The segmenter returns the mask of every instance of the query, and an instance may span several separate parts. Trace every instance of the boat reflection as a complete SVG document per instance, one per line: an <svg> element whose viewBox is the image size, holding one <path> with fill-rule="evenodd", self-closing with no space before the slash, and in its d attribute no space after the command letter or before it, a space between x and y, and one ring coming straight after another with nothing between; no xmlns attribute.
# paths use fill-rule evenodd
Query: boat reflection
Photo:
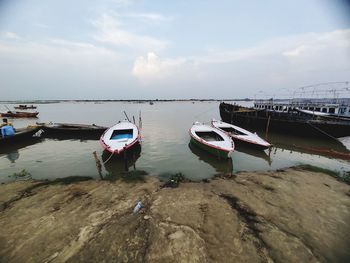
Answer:
<svg viewBox="0 0 350 263"><path fill-rule="evenodd" d="M203 161L207 163L211 166L219 173L232 173L233 171L233 167L232 160L230 159L222 160L224 159L219 159L216 157L197 147L191 143L189 143L188 146L192 153L197 156L200 161Z"/></svg>
<svg viewBox="0 0 350 263"><path fill-rule="evenodd" d="M24 141L18 141L10 145L2 146L0 149L0 155L4 154L8 154L12 152L18 151L20 149L36 144L41 142L45 139L38 137L37 137L28 138L28 139Z"/></svg>
<svg viewBox="0 0 350 263"><path fill-rule="evenodd" d="M264 150L259 150L242 145L240 145L235 148L236 153L237 152L239 152L259 158L267 162L270 167L272 163L272 160L269 154L266 153L272 150L271 149L270 147L269 149L262 151Z"/></svg>
<svg viewBox="0 0 350 263"><path fill-rule="evenodd" d="M282 134L271 133L269 136L269 140L272 142L275 147L284 150L288 150L292 152L296 152L315 155L322 156L330 158L336 158L350 160L350 152L342 142L336 139L324 140L317 138L307 138L307 139L295 136L284 135Z"/></svg>
<svg viewBox="0 0 350 263"><path fill-rule="evenodd" d="M116 156L114 155L111 157L110 153L106 151L103 151L102 156L102 160L104 164L105 169L108 173L101 179L106 180L111 180L113 181L123 177L125 175L132 172L135 173L137 171L136 166L136 162L139 158L141 155L141 147L142 146L138 145L131 149L127 152L126 158L125 159L123 154L123 156Z"/></svg>

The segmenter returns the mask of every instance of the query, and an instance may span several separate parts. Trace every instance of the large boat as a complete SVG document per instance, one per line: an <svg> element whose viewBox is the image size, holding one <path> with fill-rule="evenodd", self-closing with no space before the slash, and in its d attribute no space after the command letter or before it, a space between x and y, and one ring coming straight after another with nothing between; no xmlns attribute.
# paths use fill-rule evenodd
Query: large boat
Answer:
<svg viewBox="0 0 350 263"><path fill-rule="evenodd" d="M268 132L279 132L302 136L310 136L334 138L344 137L350 135L350 91L349 82L328 82L299 88L294 91L292 95L288 95L293 99L275 99L255 100L253 107L244 107L234 104L220 103L220 114L223 121L236 125L257 130Z"/></svg>
<svg viewBox="0 0 350 263"><path fill-rule="evenodd" d="M230 158L234 150L234 143L230 136L229 136L224 132L214 127L197 122L196 121L190 129L189 132L191 139L191 143L208 152L219 158L224 159Z"/></svg>
<svg viewBox="0 0 350 263"><path fill-rule="evenodd" d="M349 136L350 134L350 119L335 116L333 117L327 116L326 118L315 114L306 113L296 108L292 108L287 111L278 111L271 109L260 109L244 107L234 104L220 103L220 113L221 119L225 122L244 127L262 131L266 131L279 132L303 136L329 137L334 138Z"/></svg>
<svg viewBox="0 0 350 263"><path fill-rule="evenodd" d="M121 121L105 131L100 138L100 142L104 150L116 155L120 155L125 152L132 147L136 146L140 143L141 139L141 135L138 127L134 124L128 121Z"/></svg>

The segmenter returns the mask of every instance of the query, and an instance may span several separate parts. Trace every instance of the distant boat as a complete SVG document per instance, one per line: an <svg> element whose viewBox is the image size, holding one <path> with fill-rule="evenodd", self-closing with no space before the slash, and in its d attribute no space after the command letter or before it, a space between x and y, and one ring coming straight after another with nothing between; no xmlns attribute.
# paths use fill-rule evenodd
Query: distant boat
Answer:
<svg viewBox="0 0 350 263"><path fill-rule="evenodd" d="M33 105L20 105L16 106L13 108L22 110L31 109L36 109L37 107Z"/></svg>
<svg viewBox="0 0 350 263"><path fill-rule="evenodd" d="M131 148L139 144L141 139L139 128L134 124L128 121L121 121L115 125L105 131L100 138L100 142L103 148L107 151L113 154L119 155Z"/></svg>
<svg viewBox="0 0 350 263"><path fill-rule="evenodd" d="M151 105L155 104L151 101L148 103Z"/></svg>
<svg viewBox="0 0 350 263"><path fill-rule="evenodd" d="M267 149L268 148L272 146L271 144L261 138L256 134L237 126L224 122L216 120L211 121L213 127L217 128L225 132L230 136L231 136L235 143L255 148L261 150Z"/></svg>
<svg viewBox="0 0 350 263"><path fill-rule="evenodd" d="M9 111L6 113L0 113L1 117L18 118L36 118L39 113L40 112L21 112L17 111L15 112Z"/></svg>
<svg viewBox="0 0 350 263"><path fill-rule="evenodd" d="M234 150L234 143L232 139L224 132L214 127L197 122L196 121L190 129L189 132L191 138L191 142L200 148L220 158L226 159L231 157Z"/></svg>

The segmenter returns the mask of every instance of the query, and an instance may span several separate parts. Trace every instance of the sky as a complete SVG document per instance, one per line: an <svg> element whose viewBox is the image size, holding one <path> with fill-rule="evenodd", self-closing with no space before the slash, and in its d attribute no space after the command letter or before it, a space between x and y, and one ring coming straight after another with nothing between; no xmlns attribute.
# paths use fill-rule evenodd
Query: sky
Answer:
<svg viewBox="0 0 350 263"><path fill-rule="evenodd" d="M276 97L291 93L296 88L317 83L350 80L350 2L342 0L295 0L291 1L269 0L264 1L258 0L179 0L175 1L153 0L0 0L0 100L67 99L175 99L203 98L224 99L266 97Z"/></svg>

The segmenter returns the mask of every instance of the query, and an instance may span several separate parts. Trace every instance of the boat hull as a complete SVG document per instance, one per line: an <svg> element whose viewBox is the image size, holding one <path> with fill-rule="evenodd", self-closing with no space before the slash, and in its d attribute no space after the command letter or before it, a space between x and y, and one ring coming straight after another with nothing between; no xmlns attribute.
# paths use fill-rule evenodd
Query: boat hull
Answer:
<svg viewBox="0 0 350 263"><path fill-rule="evenodd" d="M2 147L7 146L11 146L17 144L15 143L19 143L34 139L36 138L32 136L41 128L37 127L36 128L30 129L25 129L21 131L15 133L15 135L13 136L2 138L0 136L0 144Z"/></svg>
<svg viewBox="0 0 350 263"><path fill-rule="evenodd" d="M200 148L205 151L219 158L220 159L226 159L231 158L231 156L232 152L226 151L221 149L215 148L206 144L204 144L198 141L192 137L191 138L191 143L199 148Z"/></svg>
<svg viewBox="0 0 350 263"><path fill-rule="evenodd" d="M254 143L243 140L240 139L235 137L236 136L231 136L235 144L238 149L242 147L243 148L248 148L261 151L265 150L271 147L272 146L268 146Z"/></svg>
<svg viewBox="0 0 350 263"><path fill-rule="evenodd" d="M1 117L16 118L37 118L37 115L40 113L38 112L31 113L27 112L20 112L12 113L14 112L9 112L7 113L1 113Z"/></svg>
<svg viewBox="0 0 350 263"><path fill-rule="evenodd" d="M314 118L303 115L299 112L291 113L285 113L261 110L255 110L247 108L243 109L245 111L238 111L243 108L237 106L224 103L220 103L220 113L221 119L225 122L240 126L247 128L263 131L267 129L272 132L278 132L300 136L317 137L327 138L334 137L344 137L350 135L350 121L338 121L314 119Z"/></svg>
<svg viewBox="0 0 350 263"><path fill-rule="evenodd" d="M101 136L107 129L107 127L96 126L90 125L68 125L58 124L57 126L43 125L43 129L45 133L45 137L47 137L57 139L72 139L93 140L98 140Z"/></svg>

